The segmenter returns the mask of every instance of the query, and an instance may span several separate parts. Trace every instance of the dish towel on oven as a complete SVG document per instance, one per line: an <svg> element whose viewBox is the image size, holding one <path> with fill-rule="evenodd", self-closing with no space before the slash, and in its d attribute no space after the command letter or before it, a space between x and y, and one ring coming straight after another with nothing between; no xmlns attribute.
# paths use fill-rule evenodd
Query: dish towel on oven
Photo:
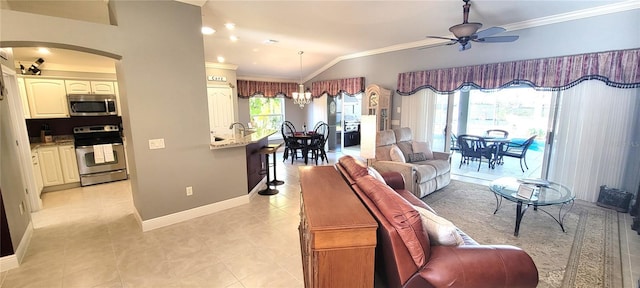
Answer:
<svg viewBox="0 0 640 288"><path fill-rule="evenodd" d="M103 146L101 145L93 145L94 157L94 163L96 164L100 164L105 162L105 158Z"/></svg>
<svg viewBox="0 0 640 288"><path fill-rule="evenodd" d="M94 163L99 164L107 162L111 162L115 161L112 144L102 144L100 145L93 145L94 155Z"/></svg>
<svg viewBox="0 0 640 288"><path fill-rule="evenodd" d="M107 162L112 162L115 160L114 157L113 149L112 144L103 144L104 161Z"/></svg>

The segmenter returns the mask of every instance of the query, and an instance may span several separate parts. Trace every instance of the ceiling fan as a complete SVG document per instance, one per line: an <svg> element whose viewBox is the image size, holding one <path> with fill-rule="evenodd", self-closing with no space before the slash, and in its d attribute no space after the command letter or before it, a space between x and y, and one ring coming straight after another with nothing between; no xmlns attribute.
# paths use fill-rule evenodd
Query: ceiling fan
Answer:
<svg viewBox="0 0 640 288"><path fill-rule="evenodd" d="M459 44L459 51L464 51L471 48L471 42L497 43L498 42L512 42L517 40L520 36L500 36L488 37L505 31L506 29L499 27L492 27L481 31L477 31L482 27L482 23L472 22L468 22L468 19L470 7L469 0L463 0L464 3L463 8L463 23L455 25L449 28L449 31L453 33L456 38L451 38L436 36L426 36L429 38L443 39L452 41L446 45Z"/></svg>

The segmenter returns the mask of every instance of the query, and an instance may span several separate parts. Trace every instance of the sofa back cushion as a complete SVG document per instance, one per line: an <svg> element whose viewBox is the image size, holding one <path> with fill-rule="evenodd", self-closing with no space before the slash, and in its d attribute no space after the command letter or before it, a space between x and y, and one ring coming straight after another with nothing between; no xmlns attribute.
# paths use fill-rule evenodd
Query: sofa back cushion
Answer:
<svg viewBox="0 0 640 288"><path fill-rule="evenodd" d="M368 175L359 178L355 180L357 185L376 206L385 218L394 227L412 258L417 267L422 267L426 262L429 257L429 240L426 232L424 231L419 212L415 210L411 204L388 186L379 181L375 181L372 176Z"/></svg>
<svg viewBox="0 0 640 288"><path fill-rule="evenodd" d="M340 158L339 162L343 167L352 179L356 180L362 176L369 175L369 171L365 165L351 156L347 155ZM353 183L348 183L351 184Z"/></svg>
<svg viewBox="0 0 640 288"><path fill-rule="evenodd" d="M383 131L378 131L376 137L376 161L392 161L390 155L390 151L392 147L396 143L396 139L393 130L387 130Z"/></svg>

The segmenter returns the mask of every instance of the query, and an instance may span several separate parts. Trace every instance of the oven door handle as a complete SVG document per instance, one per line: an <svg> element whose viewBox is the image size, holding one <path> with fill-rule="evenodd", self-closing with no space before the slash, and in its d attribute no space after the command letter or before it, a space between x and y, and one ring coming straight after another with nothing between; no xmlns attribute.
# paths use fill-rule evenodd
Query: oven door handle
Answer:
<svg viewBox="0 0 640 288"><path fill-rule="evenodd" d="M91 146L77 146L76 149L79 148L93 148L93 145L89 145ZM124 144L120 143L113 143L110 145L115 146L121 146Z"/></svg>

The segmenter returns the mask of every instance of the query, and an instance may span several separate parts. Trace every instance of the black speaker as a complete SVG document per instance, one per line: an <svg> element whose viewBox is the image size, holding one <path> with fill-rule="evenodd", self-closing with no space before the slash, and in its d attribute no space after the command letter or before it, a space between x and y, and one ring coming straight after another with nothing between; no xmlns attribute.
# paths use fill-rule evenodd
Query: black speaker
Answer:
<svg viewBox="0 0 640 288"><path fill-rule="evenodd" d="M630 202L633 196L631 193L618 189L613 188L609 188L605 185L600 186L600 190L598 198L597 205L603 207L613 209L619 212L624 213L628 212Z"/></svg>

